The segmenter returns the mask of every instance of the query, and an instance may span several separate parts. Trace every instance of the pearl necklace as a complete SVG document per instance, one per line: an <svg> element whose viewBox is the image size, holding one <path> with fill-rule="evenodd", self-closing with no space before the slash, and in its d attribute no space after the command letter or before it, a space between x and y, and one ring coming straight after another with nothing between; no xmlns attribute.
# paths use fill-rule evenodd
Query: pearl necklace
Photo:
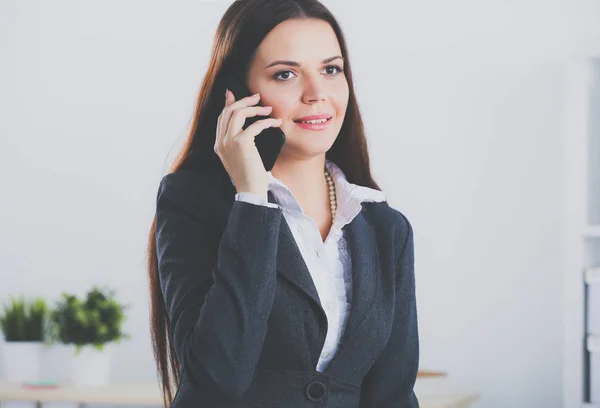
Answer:
<svg viewBox="0 0 600 408"><path fill-rule="evenodd" d="M332 224L335 217L336 212L337 208L337 201L336 194L335 185L329 172L326 168L325 171L325 175L328 185L329 191L330 209L331 207Z"/></svg>

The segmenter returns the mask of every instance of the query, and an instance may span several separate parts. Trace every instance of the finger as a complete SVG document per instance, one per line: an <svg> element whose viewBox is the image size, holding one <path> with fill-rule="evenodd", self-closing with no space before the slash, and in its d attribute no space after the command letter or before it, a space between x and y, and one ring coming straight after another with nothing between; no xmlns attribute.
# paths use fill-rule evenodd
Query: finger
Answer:
<svg viewBox="0 0 600 408"><path fill-rule="evenodd" d="M265 116L269 115L272 110L272 107L253 106L238 109L234 112L229 120L228 124L223 123L223 127L228 127L223 137L223 141L224 143L234 138L243 131L243 126L247 118L259 115Z"/></svg>
<svg viewBox="0 0 600 408"><path fill-rule="evenodd" d="M230 98L233 98L234 102L224 108L222 113L224 126L223 127L224 132L226 133L228 132L229 122L230 118L234 111L241 108L255 105L259 102L260 98L259 94L243 98L235 102L235 97L231 91L227 92L231 94Z"/></svg>
<svg viewBox="0 0 600 408"><path fill-rule="evenodd" d="M226 138L234 137L238 134L243 130L242 128L247 118L256 116L258 115L267 116L272 112L272 107L268 106L264 107L260 106L252 106L238 109L234 111L231 117L227 126Z"/></svg>
<svg viewBox="0 0 600 408"><path fill-rule="evenodd" d="M271 127L278 127L282 124L283 118L269 118L267 119L259 120L251 125L238 135L237 138L246 139L253 139L265 129Z"/></svg>
<svg viewBox="0 0 600 408"><path fill-rule="evenodd" d="M235 100L235 96L232 91L226 88L225 97L225 105L224 109L219 116L217 121L216 136L214 148L215 152L219 143L220 139L222 139L224 135L222 130L227 128L227 126L223 126L225 112L225 108L231 105Z"/></svg>
<svg viewBox="0 0 600 408"><path fill-rule="evenodd" d="M228 110L234 110L243 107L255 105L260 99L260 94L258 93L240 99L236 101L235 96L231 90L229 90L228 94L230 98L234 101L232 104L228 105Z"/></svg>
<svg viewBox="0 0 600 408"><path fill-rule="evenodd" d="M230 105L234 102L235 102L235 96L231 90L227 90L226 92L225 99L225 107L229 106Z"/></svg>

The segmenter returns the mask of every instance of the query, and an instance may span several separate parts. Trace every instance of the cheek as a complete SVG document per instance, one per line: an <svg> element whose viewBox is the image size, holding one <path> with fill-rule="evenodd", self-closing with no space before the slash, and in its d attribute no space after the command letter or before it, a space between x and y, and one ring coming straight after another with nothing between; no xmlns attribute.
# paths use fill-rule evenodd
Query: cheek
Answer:
<svg viewBox="0 0 600 408"><path fill-rule="evenodd" d="M349 88L347 82L344 82L339 85L332 94L333 95L332 102L336 110L338 115L343 114L346 110L349 98Z"/></svg>
<svg viewBox="0 0 600 408"><path fill-rule="evenodd" d="M261 105L268 106L272 106L273 108L270 116L276 118L292 119L290 118L294 113L295 105L290 97L284 97L283 95L275 96L270 96L264 95L261 99Z"/></svg>

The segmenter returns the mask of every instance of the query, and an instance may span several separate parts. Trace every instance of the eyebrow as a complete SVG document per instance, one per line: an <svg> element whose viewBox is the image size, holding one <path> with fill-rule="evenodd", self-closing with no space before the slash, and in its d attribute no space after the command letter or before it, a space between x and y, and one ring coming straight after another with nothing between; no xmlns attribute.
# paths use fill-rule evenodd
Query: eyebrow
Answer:
<svg viewBox="0 0 600 408"><path fill-rule="evenodd" d="M297 67L301 65L299 63L294 61L279 60L273 62L265 67L265 69L269 68L276 65L285 65ZM333 61L337 59L341 59L344 61L346 60L341 56L333 56L335 57L328 58L322 61L322 65Z"/></svg>

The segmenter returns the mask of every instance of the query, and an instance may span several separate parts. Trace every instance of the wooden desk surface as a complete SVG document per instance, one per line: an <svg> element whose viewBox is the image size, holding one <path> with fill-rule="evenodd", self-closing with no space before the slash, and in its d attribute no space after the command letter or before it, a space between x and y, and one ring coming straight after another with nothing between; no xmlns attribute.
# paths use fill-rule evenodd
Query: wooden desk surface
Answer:
<svg viewBox="0 0 600 408"><path fill-rule="evenodd" d="M116 384L104 387L93 388L77 387L66 385L59 388L41 389L30 389L0 381L0 401L54 402L69 402L83 404L145 405L161 406L162 398L157 384L147 383ZM421 408L469 408L478 397L476 394L432 395L417 395Z"/></svg>
<svg viewBox="0 0 600 408"><path fill-rule="evenodd" d="M67 402L93 404L146 405L162 405L162 399L158 385L151 383L142 383L114 384L102 387L83 387L66 385L62 385L57 388L26 388L21 386L0 381L0 401L59 402Z"/></svg>
<svg viewBox="0 0 600 408"><path fill-rule="evenodd" d="M419 395L417 392L417 398L419 401L420 408L470 408L473 404L479 398L477 394L472 393L466 394L451 394L429 395Z"/></svg>

